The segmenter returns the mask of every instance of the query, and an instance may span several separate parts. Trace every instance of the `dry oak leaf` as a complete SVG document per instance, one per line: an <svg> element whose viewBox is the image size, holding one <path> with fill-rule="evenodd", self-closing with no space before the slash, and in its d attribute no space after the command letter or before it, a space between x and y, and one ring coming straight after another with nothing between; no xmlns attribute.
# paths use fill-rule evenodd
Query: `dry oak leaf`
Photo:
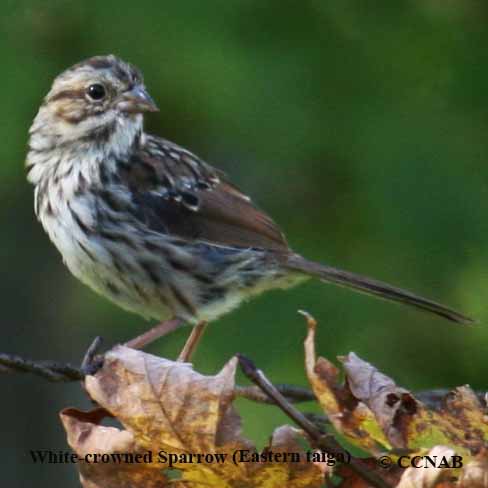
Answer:
<svg viewBox="0 0 488 488"><path fill-rule="evenodd" d="M305 364L308 379L321 406L336 430L344 435L352 443L365 449L370 453L378 454L386 448L392 448L377 422L373 412L363 403L358 401L347 387L339 384L340 371L334 364L322 357L316 358L315 343L316 321L311 317L307 315L308 332L305 342Z"/></svg>
<svg viewBox="0 0 488 488"><path fill-rule="evenodd" d="M322 358L316 360L315 351L315 334L316 324L309 319L309 329L305 344L306 366L308 378L322 407L329 417L334 427L351 441L371 453L378 454L378 447L408 449L414 451L426 451L437 445L446 445L452 447L467 461L481 451L488 443L488 426L484 409L473 391L467 386L457 388L446 396L439 410L429 409L407 390L396 385L394 381L380 372L373 366L352 353L341 359L346 375L345 384L339 384L339 370L330 362Z"/></svg>
<svg viewBox="0 0 488 488"><path fill-rule="evenodd" d="M96 455L138 454L142 456L147 454L137 449L132 433L113 427L106 427L97 424L108 414L100 409L85 413L72 408L63 410L60 414L61 419L68 436L68 444L82 460L86 455L92 461ZM166 477L160 469L148 469L144 464L127 462L119 463L114 462L108 463L79 462L80 482L84 488L132 488L136 487L153 488L162 488L168 486Z"/></svg>
<svg viewBox="0 0 488 488"><path fill-rule="evenodd" d="M118 345L106 354L103 367L96 375L87 377L85 381L86 390L94 400L120 422L125 430L106 427L79 418L81 413L70 410L61 414L70 445L78 455L89 452L151 453L150 458L132 470L128 468L118 473L116 482L112 473L117 469L91 465L87 470L84 462L79 465L83 488L107 488L117 487L145 488L164 487L169 483L165 476L167 468L175 469L178 479L172 479L170 486L190 488L215 486L221 488L249 487L280 488L286 486L291 488L320 487L324 479L319 469L310 462L249 462L233 464L233 452L246 449L248 456L255 452L254 446L241 437L240 418L232 406L237 358L231 359L216 376L206 376L195 372L190 364L171 361ZM264 452L295 452L299 447L292 441L292 432L283 428L275 432L269 447ZM169 457L170 453L179 457L170 466ZM125 443L122 451L118 445L122 438ZM220 463L214 457L220 455ZM198 454L203 455L198 463Z"/></svg>
<svg viewBox="0 0 488 488"><path fill-rule="evenodd" d="M356 399L367 405L373 412L378 423L392 445L397 448L406 448L417 451L429 449L437 445L446 445L456 450L457 454L462 455L465 461L480 452L488 441L488 426L484 409L473 391L466 386L456 388L445 397L439 410L430 409L412 395L409 391L397 386L392 380L353 353L349 353L342 361L347 377L348 388Z"/></svg>

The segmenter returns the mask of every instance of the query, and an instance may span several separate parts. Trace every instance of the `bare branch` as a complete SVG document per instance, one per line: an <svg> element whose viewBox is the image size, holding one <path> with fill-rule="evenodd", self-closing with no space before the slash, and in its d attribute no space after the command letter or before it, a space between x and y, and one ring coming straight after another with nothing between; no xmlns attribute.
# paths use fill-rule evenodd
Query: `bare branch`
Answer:
<svg viewBox="0 0 488 488"><path fill-rule="evenodd" d="M77 368L67 363L60 363L49 360L45 360L35 361L15 355L0 353L0 373L30 373L41 377L52 382L70 382L83 380L87 374L94 374L102 364L103 360L102 356L96 355L102 341L101 337L96 337L88 349L84 357L81 367Z"/></svg>
<svg viewBox="0 0 488 488"><path fill-rule="evenodd" d="M349 467L360 477L376 488L391 488L389 484L366 467L357 459L349 455L332 436L324 433L311 421L291 404L266 377L262 371L258 369L250 359L238 354L239 362L243 373L267 395L271 398L276 405L308 434L314 446L328 453L335 454L342 454L347 460L350 456L350 462Z"/></svg>
<svg viewBox="0 0 488 488"><path fill-rule="evenodd" d="M32 373L45 379L52 382L69 382L82 380L85 375L81 369L74 367L69 364L63 364L52 361L35 361L23 358L19 356L2 353L0 353L0 364L2 368L0 372L5 373L12 373L16 372L25 373Z"/></svg>
<svg viewBox="0 0 488 488"><path fill-rule="evenodd" d="M279 392L291 403L298 403L312 401L316 401L316 398L312 391L306 388L287 384L282 384L280 385L275 385ZM241 386L236 386L235 391L234 389L235 396L239 396L259 403L274 404L276 403L267 396L258 386L249 386L245 387Z"/></svg>

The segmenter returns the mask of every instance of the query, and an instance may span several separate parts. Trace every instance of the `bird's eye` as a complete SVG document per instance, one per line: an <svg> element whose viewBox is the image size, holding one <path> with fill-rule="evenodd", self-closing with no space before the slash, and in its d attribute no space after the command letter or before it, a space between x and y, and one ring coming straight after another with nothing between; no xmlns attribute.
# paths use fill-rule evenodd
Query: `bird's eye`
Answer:
<svg viewBox="0 0 488 488"><path fill-rule="evenodd" d="M105 97L106 93L105 87L101 84L97 83L90 85L87 89L87 95L93 100L99 101Z"/></svg>

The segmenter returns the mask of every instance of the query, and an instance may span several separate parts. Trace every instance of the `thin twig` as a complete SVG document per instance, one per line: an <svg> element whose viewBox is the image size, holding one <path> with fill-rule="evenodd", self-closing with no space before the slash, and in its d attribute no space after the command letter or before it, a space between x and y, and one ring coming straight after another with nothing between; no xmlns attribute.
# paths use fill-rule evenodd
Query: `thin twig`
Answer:
<svg viewBox="0 0 488 488"><path fill-rule="evenodd" d="M30 373L39 376L52 382L71 382L83 380L87 374L93 374L100 368L103 363L103 356L97 354L99 348L102 341L101 337L96 337L88 349L84 357L81 367L77 368L67 363L60 363L49 360L45 360L35 361L15 355L0 353L0 373L13 373L17 372L24 373Z"/></svg>
<svg viewBox="0 0 488 488"><path fill-rule="evenodd" d="M291 403L299 403L317 400L312 391L308 388L285 384L274 385L281 394ZM429 408L434 409L438 409L442 407L444 400L453 390L440 388L431 390L424 390L413 393L414 397L423 403ZM269 398L258 386L236 386L233 394L237 397L242 397L254 402L274 405L274 401ZM486 391L473 391L482 405L486 405Z"/></svg>
<svg viewBox="0 0 488 488"><path fill-rule="evenodd" d="M309 419L312 422L321 430L325 429L327 426L331 424L330 420L327 416L323 414L319 414L311 412L304 412L305 417Z"/></svg>
<svg viewBox="0 0 488 488"><path fill-rule="evenodd" d="M314 446L328 453L344 455L345 459L350 458L349 466L360 477L376 488L391 488L390 485L375 473L368 469L357 459L350 456L331 435L326 434L292 405L277 389L266 377L263 372L256 367L252 361L242 355L238 354L239 363L244 374L254 383L267 395L272 399L277 406L308 434Z"/></svg>
<svg viewBox="0 0 488 488"><path fill-rule="evenodd" d="M67 382L78 381L84 378L89 364L96 363L99 358L96 354L99 344L99 337L94 342L90 347L80 368L50 360L35 361L11 354L0 353L0 374L30 373L54 382ZM317 400L312 391L306 388L293 385L282 384L273 386L291 403L299 403ZM426 390L414 393L415 397L429 408L436 409L440 408L444 398L452 391L448 389L436 389L432 390ZM257 386L236 386L233 393L237 397L242 397L254 402L275 405L274 401ZM475 393L482 404L485 405L485 392L477 391Z"/></svg>
<svg viewBox="0 0 488 488"><path fill-rule="evenodd" d="M31 373L53 382L70 382L82 380L85 376L82 370L69 364L63 364L52 361L34 361L15 355L0 353L0 365L6 368L7 373L19 372L24 373Z"/></svg>
<svg viewBox="0 0 488 488"><path fill-rule="evenodd" d="M279 392L291 403L298 403L312 401L316 401L316 398L312 391L306 388L292 385L280 384L282 385L275 385ZM234 390L235 397L236 396L242 397L259 403L273 404L276 403L267 396L258 386L236 386Z"/></svg>

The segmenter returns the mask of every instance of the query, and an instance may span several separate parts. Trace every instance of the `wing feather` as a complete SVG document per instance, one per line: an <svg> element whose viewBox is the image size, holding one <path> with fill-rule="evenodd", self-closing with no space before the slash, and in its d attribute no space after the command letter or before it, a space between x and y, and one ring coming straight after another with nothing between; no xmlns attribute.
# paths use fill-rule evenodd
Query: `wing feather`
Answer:
<svg viewBox="0 0 488 488"><path fill-rule="evenodd" d="M125 171L125 179L132 192L137 214L152 230L166 233L192 241L202 241L220 246L267 249L284 252L290 252L285 237L279 228L268 215L257 208L248 196L226 180L221 172L205 163L189 152L172 143L151 136L139 154L135 156Z"/></svg>

